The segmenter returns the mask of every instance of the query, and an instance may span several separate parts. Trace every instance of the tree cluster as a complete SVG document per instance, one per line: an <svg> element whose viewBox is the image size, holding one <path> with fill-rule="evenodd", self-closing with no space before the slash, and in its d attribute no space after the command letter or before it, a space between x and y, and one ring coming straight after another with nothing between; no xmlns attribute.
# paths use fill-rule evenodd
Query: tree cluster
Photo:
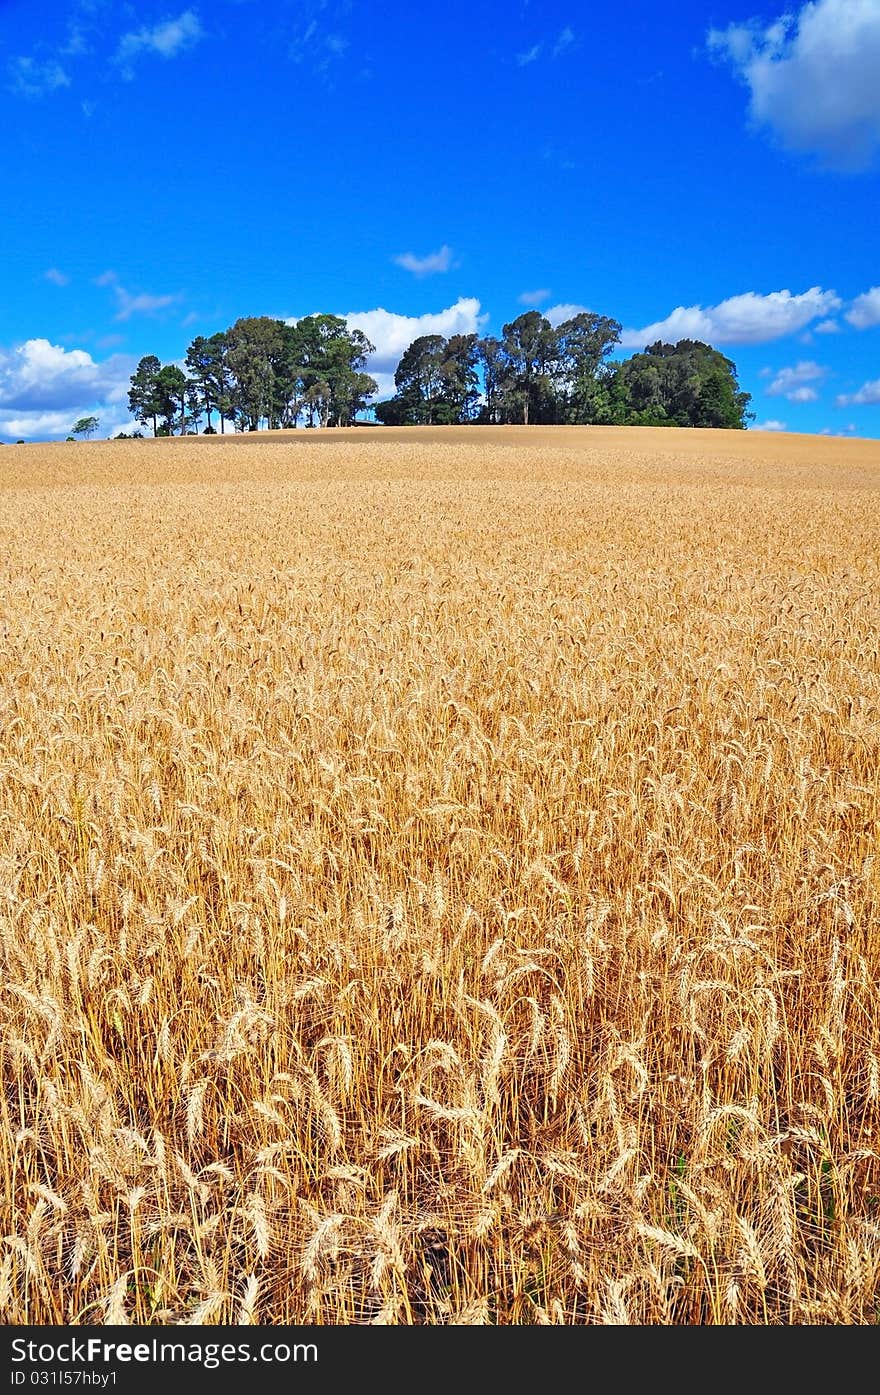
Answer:
<svg viewBox="0 0 880 1395"><path fill-rule="evenodd" d="M613 319L583 310L555 326L534 309L503 325L501 337L421 335L403 353L394 376L395 396L374 405L375 418L386 425L437 425L474 422L494 424L593 424L702 426L743 429L749 415L750 394L739 389L735 364L711 346L695 340L653 344L625 361L610 358L620 341L621 325ZM374 347L361 331L349 329L344 318L315 314L291 324L267 317L241 317L229 330L195 339L186 351L186 370L150 355L141 359L130 381L129 408L139 422L152 426L154 435L194 434L204 421L206 435L233 425L237 430L350 424L377 393L377 384L364 370Z"/></svg>
<svg viewBox="0 0 880 1395"><path fill-rule="evenodd" d="M582 311L555 327L538 311L529 311L503 326L501 338L421 336L405 352L395 373L395 396L374 406L376 418L388 425L425 424L476 421L498 424L630 424L743 428L751 395L739 390L735 365L718 351L699 341L684 340L675 345L656 343L626 361L613 361L608 357L619 342L621 325L610 318Z"/></svg>
<svg viewBox="0 0 880 1395"><path fill-rule="evenodd" d="M310 426L348 425L377 391L376 382L363 371L374 345L358 330L349 330L345 320L333 315L314 315L291 324L268 317L242 317L228 330L193 340L186 352L186 372L175 364L162 365L153 354L142 358L130 380L129 409L139 422L151 425L154 435L194 434L205 420L205 434L216 434L215 414L222 434L229 422L239 430L257 431L263 424L270 429L296 426L301 420Z"/></svg>

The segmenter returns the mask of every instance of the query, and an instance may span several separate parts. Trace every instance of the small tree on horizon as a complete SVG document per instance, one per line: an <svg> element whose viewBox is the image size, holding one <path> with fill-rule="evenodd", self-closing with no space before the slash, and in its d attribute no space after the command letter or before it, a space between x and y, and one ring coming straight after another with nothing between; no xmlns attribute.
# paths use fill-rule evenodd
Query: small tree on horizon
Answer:
<svg viewBox="0 0 880 1395"><path fill-rule="evenodd" d="M72 435L76 437L83 436L90 438L98 428L99 419L96 415L81 417L71 428Z"/></svg>

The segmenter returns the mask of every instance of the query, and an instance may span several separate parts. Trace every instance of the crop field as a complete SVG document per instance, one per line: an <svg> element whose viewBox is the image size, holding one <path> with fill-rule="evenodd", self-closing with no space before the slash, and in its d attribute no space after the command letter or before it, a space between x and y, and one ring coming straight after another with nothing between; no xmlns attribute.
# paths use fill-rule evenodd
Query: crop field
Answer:
<svg viewBox="0 0 880 1395"><path fill-rule="evenodd" d="M0 448L0 1061L0 1320L12 1324L873 1324L880 1321L880 443L757 433L599 428L359 429Z"/></svg>

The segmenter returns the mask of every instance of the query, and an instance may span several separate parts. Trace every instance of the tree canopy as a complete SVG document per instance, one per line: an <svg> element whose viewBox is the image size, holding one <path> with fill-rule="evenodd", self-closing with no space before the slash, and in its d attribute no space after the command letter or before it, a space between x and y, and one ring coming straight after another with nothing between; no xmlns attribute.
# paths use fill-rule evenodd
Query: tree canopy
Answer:
<svg viewBox="0 0 880 1395"><path fill-rule="evenodd" d="M697 340L653 344L626 360L612 357L620 342L621 323L591 310L580 310L555 326L537 310L529 310L503 325L500 337L434 333L417 336L403 352L394 373L395 395L371 405L377 420L389 425L438 425L474 422L502 424L629 424L744 428L751 396L740 389L735 364L714 348ZM375 346L341 316L318 314L291 321L262 316L241 317L226 330L193 339L182 364L162 364L155 355L143 356L130 380L129 408L138 421L158 434L215 432L231 425L237 430L347 426L369 408L379 389L366 370Z"/></svg>
<svg viewBox="0 0 880 1395"><path fill-rule="evenodd" d="M84 436L88 439L95 433L99 424L99 418L94 415L89 415L78 419L71 429L73 437Z"/></svg>

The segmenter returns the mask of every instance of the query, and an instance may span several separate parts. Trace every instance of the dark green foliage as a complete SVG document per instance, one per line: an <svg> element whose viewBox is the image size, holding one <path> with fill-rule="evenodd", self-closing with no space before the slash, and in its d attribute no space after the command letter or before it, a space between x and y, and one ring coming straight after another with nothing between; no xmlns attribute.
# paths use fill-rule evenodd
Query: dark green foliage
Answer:
<svg viewBox="0 0 880 1395"><path fill-rule="evenodd" d="M662 425L743 429L749 416L750 394L739 390L735 364L715 349L700 341L683 340L674 345L658 342L614 368L616 401L623 406L622 419L624 424Z"/></svg>
<svg viewBox="0 0 880 1395"><path fill-rule="evenodd" d="M160 360L154 355L148 355L141 358L134 373L131 377L128 397L130 413L143 425L152 424L153 434L157 435L157 419L161 410L156 381L161 368Z"/></svg>
<svg viewBox="0 0 880 1395"><path fill-rule="evenodd" d="M529 310L503 326L501 337L421 335L405 349L395 373L395 396L374 406L376 420L386 425L486 423L701 426L742 429L750 417L750 395L739 388L735 364L706 343L685 339L674 345L657 342L626 361L610 359L622 333L619 321L585 310L554 326L537 310ZM378 389L365 370L374 346L340 316L313 315L291 323L268 317L242 317L229 330L193 340L185 354L188 374L149 355L141 360L131 380L129 407L140 422L152 421L154 434L193 433L204 419L206 434L217 434L212 418L218 413L221 433L230 420L241 430L351 425Z"/></svg>
<svg viewBox="0 0 880 1395"><path fill-rule="evenodd" d="M157 413L165 419L157 434L168 436L173 434L177 424L182 435L185 429L185 420L187 380L182 370L175 364L162 366L155 378L154 388Z"/></svg>

